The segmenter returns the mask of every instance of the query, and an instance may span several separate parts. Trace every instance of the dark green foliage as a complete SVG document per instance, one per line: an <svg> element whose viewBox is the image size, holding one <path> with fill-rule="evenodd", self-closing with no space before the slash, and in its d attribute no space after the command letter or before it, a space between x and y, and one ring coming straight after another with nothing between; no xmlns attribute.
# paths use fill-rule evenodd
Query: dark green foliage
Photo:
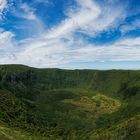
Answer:
<svg viewBox="0 0 140 140"><path fill-rule="evenodd" d="M114 129L111 136L114 140L116 131L117 131L120 136L121 132L118 132L118 128L119 126L123 134L125 130L118 124L121 124L139 114L140 114L140 71L134 71L112 70L108 71L88 70L72 70L50 69L40 69L32 68L20 65L4 65L0 67L0 121L4 122L11 127L21 130L27 131L33 134L38 134L46 137L52 140L90 140L90 135L97 131L101 129L107 134L107 130L113 127ZM99 93L105 95L106 97L110 97L117 100L121 101L121 107L115 111L111 113L107 112L105 113L101 113L107 111L103 108L100 108L102 103L99 100L92 100L92 97ZM127 135L123 138L119 137L119 139L126 139L139 138L139 135L137 133L131 136ZM131 128L133 128L127 124L125 128L130 130L125 133L132 132ZM101 131L100 139L105 139ZM95 103L95 108L91 109L92 104L90 103L93 101L93 107ZM138 127L136 127L136 131L140 131ZM101 110L98 113L98 107ZM106 139L110 139L107 136ZM140 119L136 117L137 120ZM107 103L106 101L102 100L103 101Z"/></svg>

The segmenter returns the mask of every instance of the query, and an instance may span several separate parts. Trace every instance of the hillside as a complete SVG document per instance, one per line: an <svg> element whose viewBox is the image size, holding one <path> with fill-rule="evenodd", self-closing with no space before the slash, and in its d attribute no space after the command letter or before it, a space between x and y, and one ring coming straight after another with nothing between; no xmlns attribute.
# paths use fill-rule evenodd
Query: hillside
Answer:
<svg viewBox="0 0 140 140"><path fill-rule="evenodd" d="M110 70L106 71L92 70L72 70L50 69L38 69L20 65L1 65L0 68L0 139L5 140L26 140L31 139L36 140L136 140L140 139L140 71L120 70Z"/></svg>

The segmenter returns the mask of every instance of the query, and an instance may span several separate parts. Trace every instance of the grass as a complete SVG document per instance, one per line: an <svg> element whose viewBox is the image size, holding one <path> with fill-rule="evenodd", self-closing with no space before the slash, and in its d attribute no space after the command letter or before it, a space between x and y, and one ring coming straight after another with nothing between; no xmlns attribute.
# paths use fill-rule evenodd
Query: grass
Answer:
<svg viewBox="0 0 140 140"><path fill-rule="evenodd" d="M96 110L98 111L98 114L102 114L106 113L110 114L118 110L121 106L121 104L122 104L120 100L113 98L110 97L102 94L98 94L94 96L93 95L92 99L96 104L96 108L97 106Z"/></svg>
<svg viewBox="0 0 140 140"><path fill-rule="evenodd" d="M103 140L136 140L140 138L138 134L140 130L140 116L139 118L140 110L140 71L134 71L112 70L108 71L88 70L72 70L50 69L37 69L19 65L4 65L0 67L0 139L4 140L24 140L28 139L35 140L86 140L92 140L96 139Z"/></svg>
<svg viewBox="0 0 140 140"><path fill-rule="evenodd" d="M118 124L116 124L106 129L100 129L94 132L89 134L90 136L87 138L90 140L106 140L110 139L117 140L124 140L122 139L129 140L138 140L140 135L140 115L136 115L136 116L130 118L126 120L124 120Z"/></svg>
<svg viewBox="0 0 140 140"><path fill-rule="evenodd" d="M35 135L32 134L22 130L20 131L16 129L11 128L1 123L0 124L0 140L51 140L46 137L43 137Z"/></svg>
<svg viewBox="0 0 140 140"><path fill-rule="evenodd" d="M118 110L121 106L121 102L119 100L111 98L111 97L106 96L102 94L97 94L91 97L86 96L82 96L78 99L74 100L76 99L64 99L63 102L69 104L71 104L75 106L80 108L81 110L85 110L91 112L91 113L94 112L94 114L93 114L95 118L100 116L102 114L106 114L104 113L110 114Z"/></svg>

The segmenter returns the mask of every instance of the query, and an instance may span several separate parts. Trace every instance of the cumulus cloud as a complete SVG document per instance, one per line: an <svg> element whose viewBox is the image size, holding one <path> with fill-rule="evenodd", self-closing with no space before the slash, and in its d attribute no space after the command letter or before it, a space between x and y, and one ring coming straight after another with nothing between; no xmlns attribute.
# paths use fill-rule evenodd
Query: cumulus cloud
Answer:
<svg viewBox="0 0 140 140"><path fill-rule="evenodd" d="M0 49L1 55L3 52L3 56L5 52L6 53L9 52L7 53L14 51L16 47L16 44L13 38L14 38L15 35L11 32L9 31L7 31L0 29Z"/></svg>
<svg viewBox="0 0 140 140"><path fill-rule="evenodd" d="M0 29L0 62L1 64L8 63L11 61L12 62L14 62L15 58L16 46L16 42L14 42L14 35L13 33L8 31L4 31L3 29Z"/></svg>

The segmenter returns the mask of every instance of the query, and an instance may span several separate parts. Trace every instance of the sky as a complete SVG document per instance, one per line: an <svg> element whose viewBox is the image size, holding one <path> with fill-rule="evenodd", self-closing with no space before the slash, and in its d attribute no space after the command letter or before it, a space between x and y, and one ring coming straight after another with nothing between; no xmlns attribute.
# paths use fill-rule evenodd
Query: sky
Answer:
<svg viewBox="0 0 140 140"><path fill-rule="evenodd" d="M0 64L21 64L39 68L55 68L78 69L140 69L140 0L0 0Z"/></svg>

